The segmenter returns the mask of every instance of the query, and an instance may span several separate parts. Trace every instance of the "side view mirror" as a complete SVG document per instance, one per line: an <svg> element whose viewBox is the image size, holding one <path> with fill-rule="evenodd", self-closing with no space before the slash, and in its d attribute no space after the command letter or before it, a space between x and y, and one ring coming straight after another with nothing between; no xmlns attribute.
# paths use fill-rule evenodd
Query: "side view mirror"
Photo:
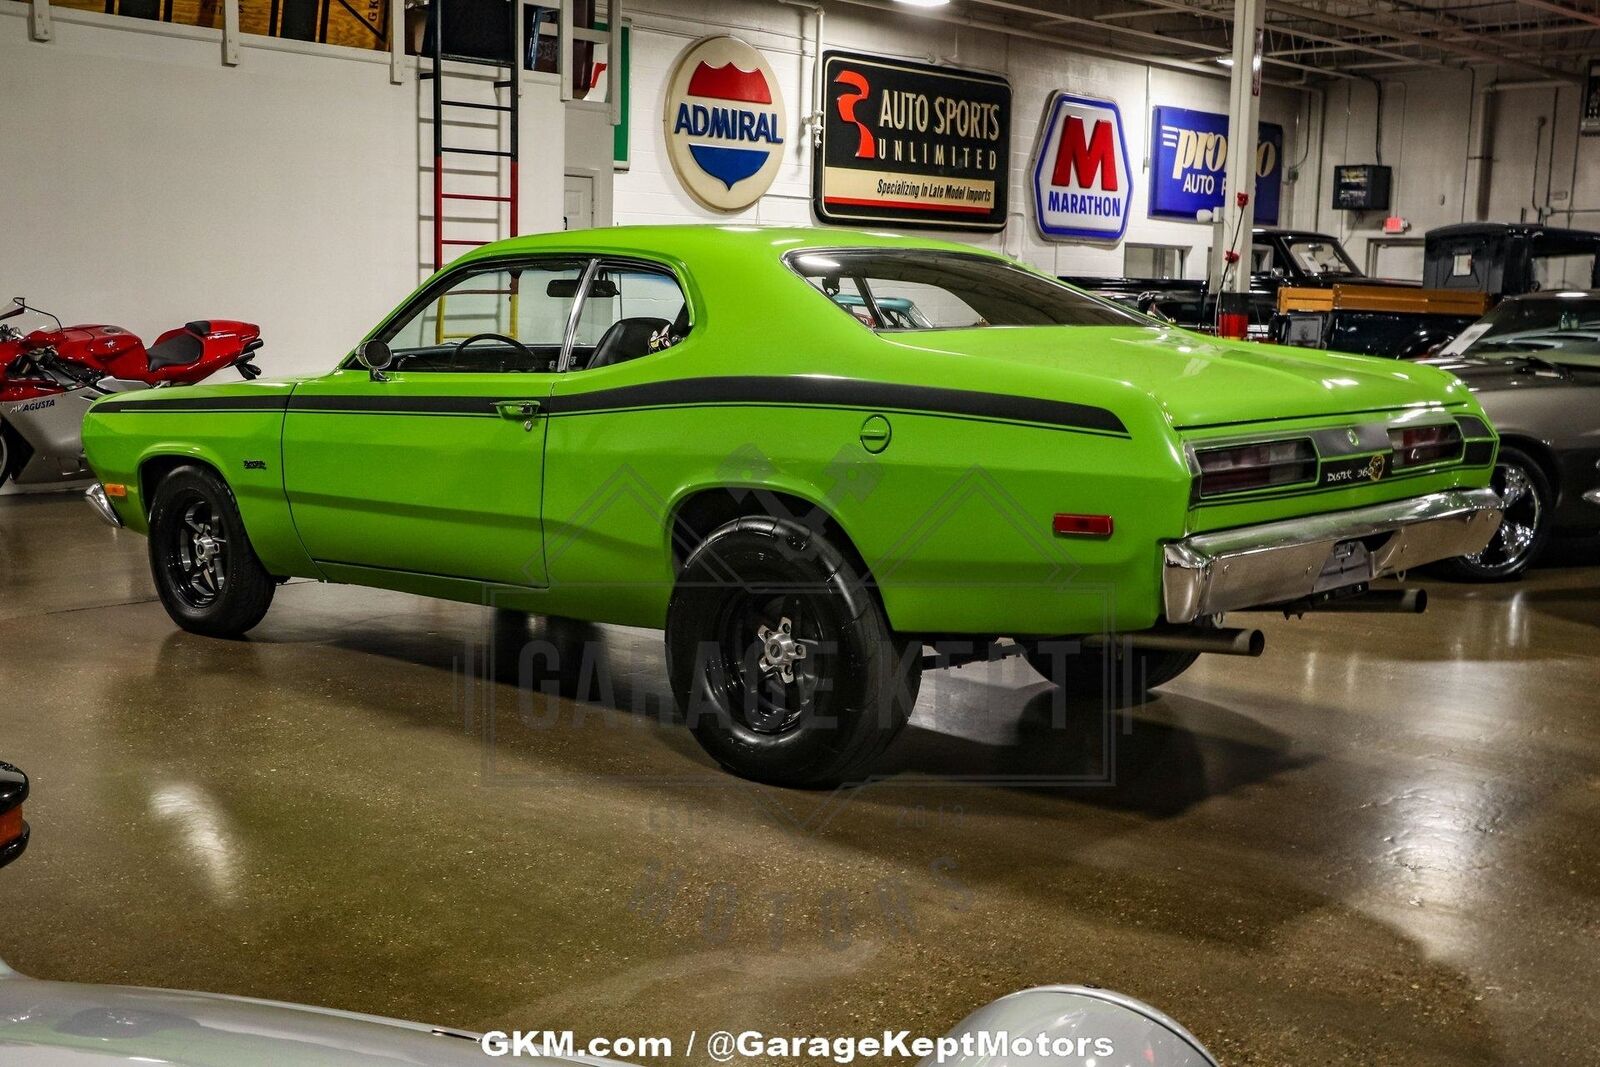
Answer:
<svg viewBox="0 0 1600 1067"><path fill-rule="evenodd" d="M363 341L355 350L356 360L366 368L374 381L385 380L382 372L393 363L393 355L387 343L376 338Z"/></svg>
<svg viewBox="0 0 1600 1067"><path fill-rule="evenodd" d="M0 762L0 868L19 857L26 848L29 836L29 826L23 819L22 805L28 794L29 789L28 778L23 772L7 763Z"/></svg>

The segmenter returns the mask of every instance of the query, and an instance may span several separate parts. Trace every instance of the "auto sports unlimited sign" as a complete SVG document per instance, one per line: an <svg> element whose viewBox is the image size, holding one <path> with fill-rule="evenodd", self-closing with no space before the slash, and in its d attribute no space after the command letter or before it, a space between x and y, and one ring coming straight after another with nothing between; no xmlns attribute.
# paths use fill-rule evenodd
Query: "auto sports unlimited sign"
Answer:
<svg viewBox="0 0 1600 1067"><path fill-rule="evenodd" d="M1011 94L1010 84L999 76L831 50L824 54L825 105L821 140L816 149L813 170L813 199L816 216L824 222L885 224L996 231L1004 227L1007 208Z"/></svg>
<svg viewBox="0 0 1600 1067"><path fill-rule="evenodd" d="M720 211L735 211L751 206L768 190L781 165L788 121L777 79L762 53L743 41L726 35L700 39L681 52L670 76L664 99L663 122L668 154L678 178L688 192L703 205Z"/></svg>
<svg viewBox="0 0 1600 1067"><path fill-rule="evenodd" d="M1036 146L1032 172L1036 226L1045 239L1119 241L1125 233L1132 196L1133 181L1120 111L1113 101L1079 96L1057 91L1046 105Z"/></svg>
<svg viewBox="0 0 1600 1067"><path fill-rule="evenodd" d="M1152 110L1156 144L1152 164L1149 215L1195 222L1198 211L1219 209L1224 202L1225 168L1228 155L1227 115L1175 107L1157 107ZM1279 124L1259 123L1253 222L1262 225L1275 225L1279 221L1284 132Z"/></svg>

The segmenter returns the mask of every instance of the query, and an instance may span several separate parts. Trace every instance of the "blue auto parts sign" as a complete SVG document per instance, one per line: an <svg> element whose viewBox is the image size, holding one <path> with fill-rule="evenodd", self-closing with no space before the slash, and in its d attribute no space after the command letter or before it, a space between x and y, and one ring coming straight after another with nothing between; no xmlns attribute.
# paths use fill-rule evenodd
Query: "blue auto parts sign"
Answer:
<svg viewBox="0 0 1600 1067"><path fill-rule="evenodd" d="M821 141L816 150L813 169L813 208L819 220L826 222L998 231L1006 224L1012 93L1008 81L995 75L831 50L824 54L823 75L826 93Z"/></svg>
<svg viewBox="0 0 1600 1067"><path fill-rule="evenodd" d="M762 53L735 37L717 36L696 41L681 53L670 76L664 99L663 124L669 158L682 185L701 204L720 211L737 211L754 204L769 188L781 165L787 137L786 113L776 77Z"/></svg>
<svg viewBox="0 0 1600 1067"><path fill-rule="evenodd" d="M1046 106L1036 145L1032 172L1036 226L1045 239L1119 241L1125 233L1134 185L1119 108L1113 101L1072 95L1058 90Z"/></svg>
<svg viewBox="0 0 1600 1067"><path fill-rule="evenodd" d="M1198 211L1219 209L1224 203L1225 168L1228 156L1228 117L1224 114L1164 106L1153 109L1154 158L1151 166L1150 216L1195 221ZM1259 123L1253 222L1260 225L1276 225L1279 219L1282 177L1284 130L1277 124Z"/></svg>

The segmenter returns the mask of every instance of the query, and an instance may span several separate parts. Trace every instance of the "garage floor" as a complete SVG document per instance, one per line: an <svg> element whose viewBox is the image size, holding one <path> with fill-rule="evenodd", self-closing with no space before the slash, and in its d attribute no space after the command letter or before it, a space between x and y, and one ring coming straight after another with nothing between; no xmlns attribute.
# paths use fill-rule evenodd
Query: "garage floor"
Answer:
<svg viewBox="0 0 1600 1067"><path fill-rule="evenodd" d="M1561 1062L1600 1046L1600 598L1600 570L1571 566L1594 548L1580 545L1521 585L1476 588L1435 582L1428 616L1251 617L1270 637L1259 662L1211 658L1106 730L1092 707L1053 713L1051 691L1018 661L927 675L917 715L881 766L885 780L853 792L811 795L750 786L717 774L669 713L657 633L599 630L614 685L585 701L542 697L473 679L492 631L485 610L310 583L288 585L250 642L191 638L170 626L146 578L143 539L101 527L74 495L0 499L0 755L33 775L33 846L0 880L0 957L36 977L183 987L319 1003L470 1028L565 1028L606 1037L753 1028L781 1034L941 1033L976 1005L1029 984L1087 981L1145 998L1188 1024L1226 1064L1479 1064Z"/></svg>

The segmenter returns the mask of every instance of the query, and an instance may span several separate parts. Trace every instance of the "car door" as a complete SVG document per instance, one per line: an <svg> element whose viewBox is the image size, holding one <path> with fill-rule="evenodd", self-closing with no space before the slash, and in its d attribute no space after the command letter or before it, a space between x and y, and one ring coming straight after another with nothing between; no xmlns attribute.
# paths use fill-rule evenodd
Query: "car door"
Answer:
<svg viewBox="0 0 1600 1067"><path fill-rule="evenodd" d="M375 333L394 353L390 368L375 376L349 359L341 369L296 388L285 417L282 456L285 486L296 527L309 554L332 573L342 566L535 587L546 584L541 517L545 423L543 407L575 324L572 313L586 258L525 258L463 267L435 283Z"/></svg>

